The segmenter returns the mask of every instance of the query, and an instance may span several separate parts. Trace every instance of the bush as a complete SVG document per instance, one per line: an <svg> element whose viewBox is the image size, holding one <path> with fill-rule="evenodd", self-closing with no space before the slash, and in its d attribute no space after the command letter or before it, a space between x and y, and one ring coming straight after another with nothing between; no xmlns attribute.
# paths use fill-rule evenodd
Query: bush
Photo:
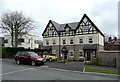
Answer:
<svg viewBox="0 0 120 82"><path fill-rule="evenodd" d="M19 51L23 51L25 49L20 47L19 48L11 47L13 48L8 47L6 48L2 48L2 58L14 58L15 54Z"/></svg>
<svg viewBox="0 0 120 82"><path fill-rule="evenodd" d="M25 49L22 47L16 47L18 48L14 47L9 47L5 48L2 48L2 58L14 58L15 54L19 51L32 51L37 53L38 52L43 52L39 49Z"/></svg>

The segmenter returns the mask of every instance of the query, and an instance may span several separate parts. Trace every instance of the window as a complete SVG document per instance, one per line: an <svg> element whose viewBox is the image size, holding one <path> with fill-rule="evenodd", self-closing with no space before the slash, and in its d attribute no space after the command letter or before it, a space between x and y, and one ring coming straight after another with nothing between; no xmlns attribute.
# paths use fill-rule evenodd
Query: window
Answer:
<svg viewBox="0 0 120 82"><path fill-rule="evenodd" d="M93 42L92 38L89 38L89 43L93 43Z"/></svg>
<svg viewBox="0 0 120 82"><path fill-rule="evenodd" d="M53 44L56 44L55 40L53 40Z"/></svg>
<svg viewBox="0 0 120 82"><path fill-rule="evenodd" d="M80 38L79 41L79 43L83 43L83 38Z"/></svg>
<svg viewBox="0 0 120 82"><path fill-rule="evenodd" d="M70 56L74 56L73 52L70 52Z"/></svg>
<svg viewBox="0 0 120 82"><path fill-rule="evenodd" d="M52 30L49 30L49 34L52 35Z"/></svg>
<svg viewBox="0 0 120 82"><path fill-rule="evenodd" d="M4 43L8 43L8 42L7 38L5 41L4 39Z"/></svg>
<svg viewBox="0 0 120 82"><path fill-rule="evenodd" d="M83 26L83 32L88 32L89 28L88 26Z"/></svg>
<svg viewBox="0 0 120 82"><path fill-rule="evenodd" d="M83 56L83 52L79 52L79 56Z"/></svg>
<svg viewBox="0 0 120 82"><path fill-rule="evenodd" d="M70 42L70 44L73 44L73 39L71 39Z"/></svg>
<svg viewBox="0 0 120 82"><path fill-rule="evenodd" d="M29 42L30 44L30 40L29 38Z"/></svg>
<svg viewBox="0 0 120 82"><path fill-rule="evenodd" d="M39 41L37 40L36 39L34 43L39 44Z"/></svg>
<svg viewBox="0 0 120 82"><path fill-rule="evenodd" d="M63 40L63 44L66 44L66 42L67 41Z"/></svg>
<svg viewBox="0 0 120 82"><path fill-rule="evenodd" d="M66 28L66 33L69 33L69 27Z"/></svg>
<svg viewBox="0 0 120 82"><path fill-rule="evenodd" d="M22 42L20 43L24 42L24 38L20 38L19 40L18 38L18 42Z"/></svg>
<svg viewBox="0 0 120 82"><path fill-rule="evenodd" d="M49 41L46 41L46 45L49 45Z"/></svg>

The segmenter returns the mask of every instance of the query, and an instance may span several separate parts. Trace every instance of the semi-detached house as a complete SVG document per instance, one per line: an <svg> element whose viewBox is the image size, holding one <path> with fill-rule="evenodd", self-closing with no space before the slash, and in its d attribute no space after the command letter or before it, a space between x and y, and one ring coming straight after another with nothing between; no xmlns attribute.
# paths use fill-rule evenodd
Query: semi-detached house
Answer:
<svg viewBox="0 0 120 82"><path fill-rule="evenodd" d="M60 24L54 21L50 20L49 21L42 35L43 37L43 44L44 48L51 48L52 52L52 53L56 54L60 59L62 55L61 49L64 47L66 47L68 54L67 52L66 59L69 60L80 60L81 57L84 57L86 61L90 61L95 60L97 59L97 55L99 50L103 50L104 44L104 36L103 34L98 28L90 19L85 13L82 18L79 22L75 22L63 24Z"/></svg>

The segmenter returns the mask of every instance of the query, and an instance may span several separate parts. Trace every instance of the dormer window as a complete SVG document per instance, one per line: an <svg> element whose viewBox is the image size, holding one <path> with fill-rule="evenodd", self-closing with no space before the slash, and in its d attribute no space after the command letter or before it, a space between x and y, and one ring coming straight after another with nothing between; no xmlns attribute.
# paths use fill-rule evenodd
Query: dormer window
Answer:
<svg viewBox="0 0 120 82"><path fill-rule="evenodd" d="M83 30L82 28L83 32L88 32L89 31L89 27L87 25L83 26Z"/></svg>

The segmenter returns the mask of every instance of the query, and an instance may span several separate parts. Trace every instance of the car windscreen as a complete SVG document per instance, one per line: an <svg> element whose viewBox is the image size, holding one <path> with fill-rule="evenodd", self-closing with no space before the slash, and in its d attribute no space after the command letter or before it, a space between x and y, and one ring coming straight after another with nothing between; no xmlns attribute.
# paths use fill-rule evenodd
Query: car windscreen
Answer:
<svg viewBox="0 0 120 82"><path fill-rule="evenodd" d="M51 54L51 56L56 56L56 54Z"/></svg>
<svg viewBox="0 0 120 82"><path fill-rule="evenodd" d="M30 56L35 57L39 55L33 52L29 52Z"/></svg>

